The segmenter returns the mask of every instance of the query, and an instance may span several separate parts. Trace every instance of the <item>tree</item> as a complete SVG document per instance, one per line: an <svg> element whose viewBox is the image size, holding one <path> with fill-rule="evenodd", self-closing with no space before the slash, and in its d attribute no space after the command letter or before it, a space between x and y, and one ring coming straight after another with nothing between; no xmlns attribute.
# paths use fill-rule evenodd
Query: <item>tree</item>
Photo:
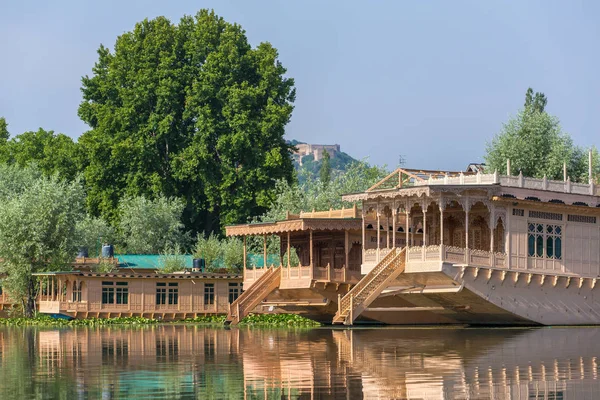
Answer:
<svg viewBox="0 0 600 400"><path fill-rule="evenodd" d="M330 157L329 152L325 151L322 158L322 162L320 170L320 180L322 184L326 187L329 183L331 179L331 172Z"/></svg>
<svg viewBox="0 0 600 400"><path fill-rule="evenodd" d="M187 237L183 230L184 226L180 221L184 206L183 202L178 199L160 196L153 200L140 196L124 198L119 207L120 218L118 228L121 243L129 254L156 254L161 253L166 249L177 245L186 246Z"/></svg>
<svg viewBox="0 0 600 400"><path fill-rule="evenodd" d="M75 235L75 223L82 216L84 194L79 181L66 182L55 176L48 178L36 178L26 182L26 186L11 194L5 195L0 201L0 271L6 274L3 283L14 300L21 302L26 316L31 317L35 310L35 299L37 294L36 279L32 274L36 272L63 270L69 266L73 259L76 250ZM3 167L3 170L13 169L12 176L18 176L13 167ZM21 182L25 181L29 175L26 173L20 176ZM5 179L9 174L1 176Z"/></svg>
<svg viewBox="0 0 600 400"><path fill-rule="evenodd" d="M81 163L77 145L71 138L63 134L56 134L52 131L47 131L41 128L36 131L29 131L19 135L7 142L5 151L1 156L1 161L24 167L30 164L35 163L38 169L47 176L58 174L62 177L68 180L74 180L79 170Z"/></svg>
<svg viewBox="0 0 600 400"><path fill-rule="evenodd" d="M8 124L7 123L5 118L4 117L0 117L0 143L2 142L6 142L9 138Z"/></svg>
<svg viewBox="0 0 600 400"><path fill-rule="evenodd" d="M570 136L562 132L558 119L544 111L547 103L546 97L539 92L534 95L532 89L528 89L526 96L525 108L503 125L503 129L487 146L485 160L490 170L497 170L502 173L506 173L506 160L511 159L511 171L520 171L526 176L541 178L545 176L549 179L563 179L563 165L566 161L570 168L576 166L581 167L581 155L583 150L575 147Z"/></svg>
<svg viewBox="0 0 600 400"><path fill-rule="evenodd" d="M244 258L243 253L243 245L242 241L236 238L229 238L221 241L222 253L224 267L233 272L239 272L243 267L243 262Z"/></svg>
<svg viewBox="0 0 600 400"><path fill-rule="evenodd" d="M83 101L79 108L79 117L92 128L81 136L79 141L87 158L84 173L88 195L88 206L93 214L99 213L111 220L117 220L116 205L123 196L163 196L185 199L184 219L187 228L194 231L219 231L224 224L243 222L266 211L274 196L273 190L278 179L291 180L293 175L290 147L283 138L285 126L290 119L295 92L293 79L285 77L285 69L278 60L278 51L267 42L251 47L242 28L236 24L230 24L210 11L202 10L193 17L184 15L177 25L162 17L137 23L134 30L118 37L113 51L101 45L92 75L82 78Z"/></svg>
<svg viewBox="0 0 600 400"><path fill-rule="evenodd" d="M212 270L220 266L220 262L222 258L222 248L221 243L216 235L211 233L208 237L205 237L200 234L198 236L196 245L194 253L194 258L201 258L205 260L206 267Z"/></svg>
<svg viewBox="0 0 600 400"><path fill-rule="evenodd" d="M79 220L76 225L76 239L78 247L83 247L87 249L90 257L99 257L101 253L101 248L104 243L115 244L116 242L116 234L114 228L107 223L104 219L87 215L83 219Z"/></svg>

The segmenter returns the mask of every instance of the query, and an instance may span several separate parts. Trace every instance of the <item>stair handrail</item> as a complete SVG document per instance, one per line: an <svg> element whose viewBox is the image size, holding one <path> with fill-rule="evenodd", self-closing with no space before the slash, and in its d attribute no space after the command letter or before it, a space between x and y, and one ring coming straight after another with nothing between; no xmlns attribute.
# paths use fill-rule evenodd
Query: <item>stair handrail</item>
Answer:
<svg viewBox="0 0 600 400"><path fill-rule="evenodd" d="M235 309L237 312L236 318L240 318L240 316L245 310L245 304L251 303L257 297L260 292L261 288L271 283L273 279L277 278L279 273L278 268L271 266L249 289L237 298L232 305L235 305ZM248 293L248 296L243 296L244 293Z"/></svg>
<svg viewBox="0 0 600 400"><path fill-rule="evenodd" d="M342 298L339 308L340 308L341 314L349 311L350 303L350 297L351 295L355 301L363 292L378 275L381 271L385 270L398 254L398 248L393 248L381 261L358 283ZM402 251L404 251L403 247Z"/></svg>

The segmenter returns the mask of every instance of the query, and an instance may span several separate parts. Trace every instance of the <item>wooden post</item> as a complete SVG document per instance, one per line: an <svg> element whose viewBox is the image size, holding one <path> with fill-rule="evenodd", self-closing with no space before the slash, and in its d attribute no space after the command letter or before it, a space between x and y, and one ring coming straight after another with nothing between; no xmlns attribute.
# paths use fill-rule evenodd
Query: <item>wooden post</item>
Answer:
<svg viewBox="0 0 600 400"><path fill-rule="evenodd" d="M312 272L313 262L313 234L312 230L309 230L309 261L311 269Z"/></svg>
<svg viewBox="0 0 600 400"><path fill-rule="evenodd" d="M246 236L243 236L243 258L244 274L245 276L245 271L247 267L247 251Z"/></svg>
<svg viewBox="0 0 600 400"><path fill-rule="evenodd" d="M264 268L268 267L267 266L267 243L266 234L263 235L264 241Z"/></svg>
<svg viewBox="0 0 600 400"><path fill-rule="evenodd" d="M465 250L466 264L470 263L469 262L469 213L470 209L469 200L467 199L465 203Z"/></svg>
<svg viewBox="0 0 600 400"><path fill-rule="evenodd" d="M440 212L440 246L443 246L444 244L444 227L443 223L444 215L444 210L442 205L439 206Z"/></svg>
<svg viewBox="0 0 600 400"><path fill-rule="evenodd" d="M377 214L377 263L379 263L380 259L380 235L381 229L380 218L379 207L378 205Z"/></svg>
<svg viewBox="0 0 600 400"><path fill-rule="evenodd" d="M289 269L291 263L290 259L291 261L291 245L290 243L291 239L291 235L289 231L288 230L287 237L287 265Z"/></svg>
<svg viewBox="0 0 600 400"><path fill-rule="evenodd" d="M394 204L394 209L392 212L392 248L395 248L396 246L396 226L397 210Z"/></svg>
<svg viewBox="0 0 600 400"><path fill-rule="evenodd" d="M389 249L390 247L390 243L389 226L389 218L386 214L386 223L385 227L386 237L386 248Z"/></svg>
<svg viewBox="0 0 600 400"><path fill-rule="evenodd" d="M495 214L493 208L489 211L490 213L490 253L493 253L494 251L495 226L496 223L495 218Z"/></svg>
<svg viewBox="0 0 600 400"><path fill-rule="evenodd" d="M409 212L408 207L405 211L406 220L405 223L405 247L408 248L409 246Z"/></svg>
<svg viewBox="0 0 600 400"><path fill-rule="evenodd" d="M423 231L422 250L422 260L425 261L425 251L427 244L427 233L426 224L427 220L426 218L427 212L426 208L422 208L423 218Z"/></svg>
<svg viewBox="0 0 600 400"><path fill-rule="evenodd" d="M345 264L344 268L347 269L349 268L349 253L350 249L349 236L348 230L344 230L345 238L345 244L344 248L345 252Z"/></svg>

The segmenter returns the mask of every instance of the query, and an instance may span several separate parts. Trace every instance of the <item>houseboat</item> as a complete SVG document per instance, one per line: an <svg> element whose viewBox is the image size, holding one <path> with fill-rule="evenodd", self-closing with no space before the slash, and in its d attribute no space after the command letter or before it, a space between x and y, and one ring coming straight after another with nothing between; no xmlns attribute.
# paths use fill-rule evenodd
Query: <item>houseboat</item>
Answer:
<svg viewBox="0 0 600 400"><path fill-rule="evenodd" d="M350 325L357 319L393 324L579 325L600 323L600 300L595 289L600 270L600 188L590 179L588 184L574 183L567 176L561 181L512 176L508 164L506 177L497 173L432 171L399 169L363 193L344 195L343 201L362 204L359 220L361 237L355 243L360 243L361 281L346 281L339 299L331 296L327 299L338 307L331 322ZM258 280L252 270L244 270L244 293L238 300L238 305L250 298L271 300L272 293L285 276L300 276L302 266L269 268ZM310 278L309 288L315 288L314 260L311 260ZM233 304L230 319L235 322L235 313L244 314ZM240 233L241 227L229 227L228 234Z"/></svg>
<svg viewBox="0 0 600 400"><path fill-rule="evenodd" d="M122 259L115 258L114 263L120 267L109 273L94 272L93 266L98 263L97 259L78 259L75 264L79 271L36 273L40 287L37 302L40 313L71 318L101 318L137 316L167 320L178 320L206 315L227 314L231 303L235 301L242 291L242 276L235 274L189 271L177 273L164 273L152 268L151 256L124 256L129 261L125 266Z"/></svg>
<svg viewBox="0 0 600 400"><path fill-rule="evenodd" d="M244 246L244 292L233 305L226 321L234 325L258 307L258 311L279 310L301 314L310 318L324 322L330 322L337 309L338 299L347 293L349 289L361 279L362 250L361 216L359 210L356 206L352 208L319 212L302 212L298 214L288 214L285 220L269 223L258 223L225 227L227 236L243 237ZM261 269L250 265L247 259L246 241L248 236L262 236L264 243L264 265L267 266L267 238L270 234L280 237L280 246L279 263ZM297 264L291 261L292 250L296 252L299 260Z"/></svg>

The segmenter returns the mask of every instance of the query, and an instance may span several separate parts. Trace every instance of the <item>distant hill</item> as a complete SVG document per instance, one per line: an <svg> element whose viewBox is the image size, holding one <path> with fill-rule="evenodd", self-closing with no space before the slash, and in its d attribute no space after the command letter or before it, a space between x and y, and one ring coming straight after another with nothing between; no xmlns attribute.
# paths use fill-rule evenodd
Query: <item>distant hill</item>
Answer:
<svg viewBox="0 0 600 400"><path fill-rule="evenodd" d="M322 164L322 156L326 150L330 155L330 163L333 174L345 171L348 165L357 160L346 153L341 151L340 145L336 144L332 145L310 144L294 140L287 142L297 147L297 151L292 155L294 166L298 172L303 171L317 178ZM302 174L299 174L299 178L302 179Z"/></svg>

